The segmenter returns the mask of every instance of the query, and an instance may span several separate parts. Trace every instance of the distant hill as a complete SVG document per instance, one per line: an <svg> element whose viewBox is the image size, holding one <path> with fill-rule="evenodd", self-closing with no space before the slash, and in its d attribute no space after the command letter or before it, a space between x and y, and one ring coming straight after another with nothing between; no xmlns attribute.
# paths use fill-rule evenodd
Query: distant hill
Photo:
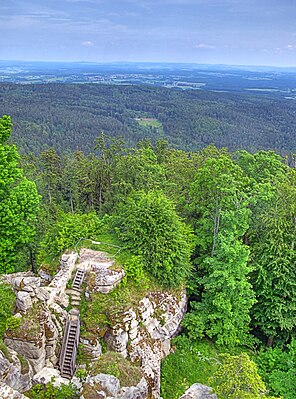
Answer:
<svg viewBox="0 0 296 399"><path fill-rule="evenodd" d="M58 84L60 83L20 85L3 83L0 86L0 114L11 114L14 125L13 139L24 153L32 152L37 153L52 146L59 152L82 150L89 152L93 150L95 138L103 131L111 136L122 136L128 145L135 145L140 139L149 138L153 141L165 137L174 147L189 150L200 149L211 143L219 147L226 146L231 149L243 148L252 151L260 149L273 149L283 153L296 151L295 133L296 129L296 105L294 100L270 95L249 93L228 93L211 91L171 89L142 85Z"/></svg>

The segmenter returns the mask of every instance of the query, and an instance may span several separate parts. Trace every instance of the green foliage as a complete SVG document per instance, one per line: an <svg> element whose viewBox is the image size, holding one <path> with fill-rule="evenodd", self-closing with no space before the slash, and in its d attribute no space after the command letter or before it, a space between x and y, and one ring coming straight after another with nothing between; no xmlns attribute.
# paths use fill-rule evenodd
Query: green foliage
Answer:
<svg viewBox="0 0 296 399"><path fill-rule="evenodd" d="M14 330L20 327L21 322L20 318L12 316L12 317L7 318L6 323L6 329L10 330Z"/></svg>
<svg viewBox="0 0 296 399"><path fill-rule="evenodd" d="M127 251L124 251L119 258L123 267L125 272L126 280L130 280L132 281L134 285L143 286L141 287L148 286L149 280L147 273L144 269L144 265L143 258L140 256L133 255Z"/></svg>
<svg viewBox="0 0 296 399"><path fill-rule="evenodd" d="M7 323L10 323L9 320L13 323L15 318L12 317L12 311L14 310L16 298L10 286L0 283L0 338L1 338L4 332L7 327Z"/></svg>
<svg viewBox="0 0 296 399"><path fill-rule="evenodd" d="M216 340L219 345L235 346L248 343L248 335L250 319L249 313L254 301L254 293L248 279L251 269L248 264L249 254L249 249L243 244L242 239L249 225L250 210L248 208L248 203L247 189L248 179L244 177L241 168L234 164L227 154L220 152L214 157L206 159L198 170L192 187L190 207L195 228L197 246L196 251L196 269L195 276L196 286L195 290L196 300L191 303L192 312L185 318L184 324L191 338L197 338L206 335Z"/></svg>
<svg viewBox="0 0 296 399"><path fill-rule="evenodd" d="M15 146L6 144L6 140L10 137L12 125L9 116L4 116L0 121L0 233L1 237L0 246L0 271L5 273L14 271L17 250L32 242L35 234L35 222L39 204L39 198L35 184L23 177L22 171L18 166L19 155Z"/></svg>
<svg viewBox="0 0 296 399"><path fill-rule="evenodd" d="M294 266L296 261L295 251L296 221L296 170L291 170L278 180L274 175L273 193L265 202L261 201L254 209L250 233L250 238L253 273L252 282L256 288L256 295L257 301L252 310L253 325L262 337L268 340L268 344L284 342L288 342L295 335L296 321L295 317L296 301L295 295L296 285L296 271Z"/></svg>
<svg viewBox="0 0 296 399"><path fill-rule="evenodd" d="M263 148L283 149L295 152L295 111L293 101L278 96L256 95L245 90L241 93L236 92L226 93L222 91L200 90L170 90L166 88L131 85L122 86L114 85L80 85L76 84L16 85L2 83L0 87L1 102L0 113L9 111L16 121L15 135L14 139L25 153L39 153L54 145L56 150L62 152L76 151L77 148L88 153L93 150L94 141L99 132L103 131L116 138L121 134L129 146L134 146L140 137L153 139L164 136L161 129L140 126L135 118L155 118L163 125L164 134L174 148L181 148L190 151L200 149L214 142L219 148L226 146L232 149L243 148L253 152Z"/></svg>
<svg viewBox="0 0 296 399"><path fill-rule="evenodd" d="M258 373L256 365L249 357L246 353L242 353L236 357L228 354L219 355L222 361L210 381L215 393L217 394L219 399L261 399L262 397L266 397L267 391L264 383Z"/></svg>
<svg viewBox="0 0 296 399"><path fill-rule="evenodd" d="M259 375L261 375L269 389L276 395L281 395L286 399L294 399L296 390L296 339L292 339L291 345L288 345L288 350L284 351L278 347L274 348L262 349L254 359L258 366Z"/></svg>
<svg viewBox="0 0 296 399"><path fill-rule="evenodd" d="M125 202L118 207L117 214L115 221L119 238L123 241L128 249L133 253L142 257L146 270L160 282L165 285L170 286L177 286L184 282L190 274L191 267L189 259L192 245L192 237L190 229L180 220L175 211L173 204L159 191L151 191L147 193L143 192L137 192L126 198Z"/></svg>
<svg viewBox="0 0 296 399"><path fill-rule="evenodd" d="M45 238L41 245L43 252L43 256L48 255L54 257L60 254L63 250L74 248L81 238L91 239L95 239L98 234L99 233L104 222L94 213L84 214L61 213L57 221L50 229L47 233Z"/></svg>
<svg viewBox="0 0 296 399"><path fill-rule="evenodd" d="M180 336L173 340L174 352L164 359L161 366L161 396L165 399L177 399L193 384L197 382L201 383L208 386L210 378L217 368L218 364L217 358L218 354L217 350L214 345L206 341L193 342L185 336Z"/></svg>
<svg viewBox="0 0 296 399"><path fill-rule="evenodd" d="M46 385L38 384L33 387L28 391L24 394L31 399L77 399L81 396L77 390L71 383L67 385L63 384L59 387L55 387L52 383L47 383Z"/></svg>

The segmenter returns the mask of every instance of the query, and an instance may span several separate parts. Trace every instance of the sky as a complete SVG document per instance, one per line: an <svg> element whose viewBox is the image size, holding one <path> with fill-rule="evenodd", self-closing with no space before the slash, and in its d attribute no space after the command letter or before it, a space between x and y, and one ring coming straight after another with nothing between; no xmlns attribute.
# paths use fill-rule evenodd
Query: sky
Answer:
<svg viewBox="0 0 296 399"><path fill-rule="evenodd" d="M113 62L118 61L201 63L211 64L296 66L296 0L0 0L0 60Z"/></svg>

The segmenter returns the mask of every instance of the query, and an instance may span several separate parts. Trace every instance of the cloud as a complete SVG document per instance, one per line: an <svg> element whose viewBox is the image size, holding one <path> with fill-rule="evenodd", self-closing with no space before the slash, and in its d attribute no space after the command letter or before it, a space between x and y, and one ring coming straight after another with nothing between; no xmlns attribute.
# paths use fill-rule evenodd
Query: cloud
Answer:
<svg viewBox="0 0 296 399"><path fill-rule="evenodd" d="M289 50L295 50L296 49L296 45L294 45L288 44L285 48Z"/></svg>
<svg viewBox="0 0 296 399"><path fill-rule="evenodd" d="M199 44L197 44L193 47L200 49L215 49L216 47L217 46L201 43Z"/></svg>
<svg viewBox="0 0 296 399"><path fill-rule="evenodd" d="M85 41L81 43L82 45L86 47L90 47L94 46L94 43L91 41Z"/></svg>

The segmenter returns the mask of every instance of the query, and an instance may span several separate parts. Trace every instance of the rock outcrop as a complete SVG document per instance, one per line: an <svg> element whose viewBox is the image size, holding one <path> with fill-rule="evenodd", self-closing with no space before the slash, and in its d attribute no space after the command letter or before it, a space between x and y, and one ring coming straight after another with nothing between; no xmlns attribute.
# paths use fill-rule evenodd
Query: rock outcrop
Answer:
<svg viewBox="0 0 296 399"><path fill-rule="evenodd" d="M143 377L141 380L136 386L130 387L120 387L120 381L114 376L106 374L99 374L92 377L87 378L82 391L81 399L86 399L89 397L93 397L92 394L96 395L95 397L101 399L146 399L148 394L148 386L146 381Z"/></svg>
<svg viewBox="0 0 296 399"><path fill-rule="evenodd" d="M32 384L33 371L31 366L25 358L20 358L18 353L6 347L5 354L0 350L0 381L5 384L14 389L22 392L30 388ZM3 397L0 395L1 399Z"/></svg>
<svg viewBox="0 0 296 399"><path fill-rule="evenodd" d="M194 383L185 393L185 394L180 397L180 399L218 399L216 394L212 393L212 388L209 387L198 383Z"/></svg>
<svg viewBox="0 0 296 399"><path fill-rule="evenodd" d="M162 358L170 353L170 341L178 332L180 324L186 311L187 300L185 291L182 291L179 298L172 294L164 292L151 292L139 302L139 306L131 309L119 316L120 321L111 327L107 335L107 341L109 348L117 352L121 353L123 357L129 356L132 361L140 361L144 376L148 383L150 395L154 398L159 398L160 392L160 363Z"/></svg>
<svg viewBox="0 0 296 399"><path fill-rule="evenodd" d="M114 260L102 252L83 249L77 264L78 253L63 254L59 271L52 280L42 274L38 278L31 273L19 273L4 276L3 280L11 285L16 294L18 315L21 320L21 326L15 330L7 330L3 339L10 354L10 360L0 350L0 381L13 389L23 392L36 383L46 383L53 377L60 383L67 383L65 379L61 378L58 369L58 361L67 313L65 309L70 303L69 296L73 299L73 289L69 289L69 283L77 267L89 276L85 296L89 299L97 292L107 294L121 281L125 274L123 269L115 265ZM111 375L103 374L87 377L83 385L81 398L87 399L89 392L102 399L142 399L151 398L160 399L160 360L170 353L170 340L178 333L180 324L186 311L187 300L185 291L166 292L161 290L150 292L136 304L126 311L119 312L103 333L98 331L88 339L84 337L81 341L92 362L100 358L102 351L100 341L103 336L108 348L139 364L142 371L137 385L121 387L119 379ZM192 399L188 396L181 399ZM26 362L28 368L23 368Z"/></svg>
<svg viewBox="0 0 296 399"><path fill-rule="evenodd" d="M86 292L90 294L94 292L108 293L118 285L122 280L125 275L124 270L120 267L115 267L115 262L113 258L108 257L106 253L98 251L87 249L82 249L80 253L79 264L79 268L83 268L90 273L89 283Z"/></svg>

